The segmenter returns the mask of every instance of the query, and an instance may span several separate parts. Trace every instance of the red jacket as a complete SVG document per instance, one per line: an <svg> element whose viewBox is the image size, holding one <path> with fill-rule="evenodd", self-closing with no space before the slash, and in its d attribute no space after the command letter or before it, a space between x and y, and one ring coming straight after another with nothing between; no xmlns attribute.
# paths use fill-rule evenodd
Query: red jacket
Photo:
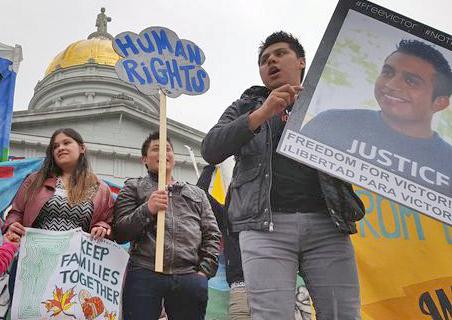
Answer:
<svg viewBox="0 0 452 320"><path fill-rule="evenodd" d="M31 201L25 196L25 192L32 182L36 179L37 173L33 173L25 179L18 191L12 203L12 207L7 216L5 223L2 227L3 232L5 233L11 223L19 222L25 227L31 227L38 216L45 203L54 195L57 178L55 177L49 178L45 180L42 187L36 193ZM93 200L94 208L91 222L90 229L96 226L101 226L110 229L113 217L113 210L114 202L109 187L102 181L98 179L99 185L98 191Z"/></svg>

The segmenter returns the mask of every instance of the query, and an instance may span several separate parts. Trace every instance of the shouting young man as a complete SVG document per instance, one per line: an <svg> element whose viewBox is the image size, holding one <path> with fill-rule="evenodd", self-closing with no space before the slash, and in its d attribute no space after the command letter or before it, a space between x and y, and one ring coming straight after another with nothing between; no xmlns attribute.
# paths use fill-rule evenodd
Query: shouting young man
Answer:
<svg viewBox="0 0 452 320"><path fill-rule="evenodd" d="M228 215L233 231L240 232L240 243L245 281L253 320L294 319L296 280L297 271L303 277L313 300L318 319L360 319L360 307L359 286L353 248L348 234L356 232L355 221L363 217L364 207L350 185L276 153L276 148L288 115L297 96L301 91L300 85L303 78L305 66L305 54L302 45L291 35L284 32L276 32L269 36L260 47L258 61L260 75L265 87L251 87L225 111L216 125L209 132L202 143L202 155L209 163L217 164L234 154L236 162L228 196Z"/></svg>

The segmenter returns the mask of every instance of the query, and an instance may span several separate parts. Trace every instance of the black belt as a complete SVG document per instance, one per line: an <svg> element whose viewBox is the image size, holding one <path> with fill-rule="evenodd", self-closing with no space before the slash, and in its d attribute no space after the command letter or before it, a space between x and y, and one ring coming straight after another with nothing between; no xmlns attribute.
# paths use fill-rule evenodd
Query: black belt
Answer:
<svg viewBox="0 0 452 320"><path fill-rule="evenodd" d="M291 213L296 213L301 211L297 208L272 208L272 212L275 214L280 213L284 214Z"/></svg>
<svg viewBox="0 0 452 320"><path fill-rule="evenodd" d="M275 214L287 214L302 213L300 214L307 213L311 213L315 212L322 213L328 213L328 211L327 210L322 208L322 210L303 211L299 209L289 208L272 208L272 213Z"/></svg>

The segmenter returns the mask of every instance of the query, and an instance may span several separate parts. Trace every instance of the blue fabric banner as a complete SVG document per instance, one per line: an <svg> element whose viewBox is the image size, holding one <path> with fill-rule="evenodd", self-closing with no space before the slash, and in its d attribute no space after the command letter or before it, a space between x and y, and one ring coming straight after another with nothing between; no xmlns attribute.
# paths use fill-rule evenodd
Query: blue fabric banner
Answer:
<svg viewBox="0 0 452 320"><path fill-rule="evenodd" d="M0 214L3 219L3 212L8 208L12 201L16 193L24 179L31 173L38 170L41 167L43 160L42 158L35 158L31 159L12 161L8 161L0 162Z"/></svg>
<svg viewBox="0 0 452 320"><path fill-rule="evenodd" d="M41 168L43 162L43 158L34 158L28 159L0 162L0 217L3 218L3 213L11 203L16 193L24 179L30 174L37 171ZM115 200L123 185L119 185L104 179L104 181L109 186Z"/></svg>

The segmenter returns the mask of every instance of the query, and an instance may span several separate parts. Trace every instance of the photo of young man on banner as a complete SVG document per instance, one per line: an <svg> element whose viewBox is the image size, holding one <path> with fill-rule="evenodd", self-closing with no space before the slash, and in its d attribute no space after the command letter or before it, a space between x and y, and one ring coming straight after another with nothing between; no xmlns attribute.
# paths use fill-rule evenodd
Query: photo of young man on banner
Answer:
<svg viewBox="0 0 452 320"><path fill-rule="evenodd" d="M452 116L449 106L452 92L452 53L449 44L440 42L440 32L385 9L364 1L341 1L326 33L304 84L305 90L294 107L278 150L285 155L372 191L450 225L452 224L452 144L452 128L449 120Z"/></svg>

